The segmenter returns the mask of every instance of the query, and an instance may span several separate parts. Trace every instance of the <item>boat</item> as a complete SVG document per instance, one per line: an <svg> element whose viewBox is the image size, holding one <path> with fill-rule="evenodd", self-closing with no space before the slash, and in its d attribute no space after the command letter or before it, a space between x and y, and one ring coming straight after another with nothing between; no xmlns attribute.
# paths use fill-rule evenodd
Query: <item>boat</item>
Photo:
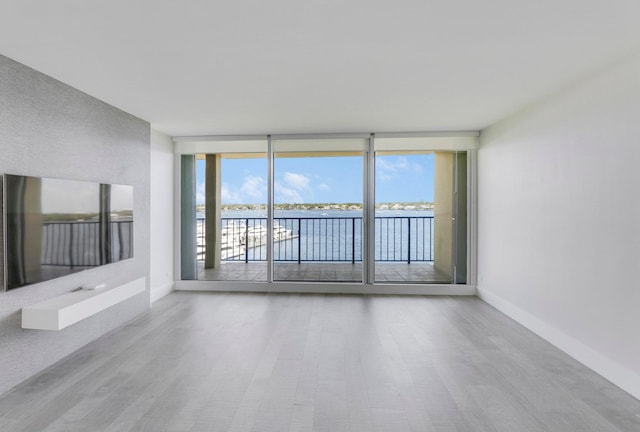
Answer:
<svg viewBox="0 0 640 432"><path fill-rule="evenodd" d="M267 228L262 225L255 225L247 228L240 238L241 243L249 247L254 247L266 244L267 238Z"/></svg>
<svg viewBox="0 0 640 432"><path fill-rule="evenodd" d="M276 223L273 230L273 238L274 242L277 242L285 240L293 239L298 237L298 235L293 233L293 231L281 226Z"/></svg>
<svg viewBox="0 0 640 432"><path fill-rule="evenodd" d="M259 225L247 226L245 222L233 219L228 221L222 228L220 246L221 251L220 260L230 260L245 255L247 249L264 246L266 246L268 235L268 231L265 225ZM293 239L298 237L293 231L275 223L273 230L273 241L276 242ZM197 249L198 259L203 260L206 248L205 239L205 230L204 223L198 224L197 233Z"/></svg>
<svg viewBox="0 0 640 432"><path fill-rule="evenodd" d="M244 254L246 250L246 246L241 243L240 239L244 234L246 228L245 224L231 219L222 229L221 234L221 260L225 260L240 256Z"/></svg>
<svg viewBox="0 0 640 432"><path fill-rule="evenodd" d="M261 225L258 225L247 228L245 234L241 236L241 243L249 247L256 247L266 245L268 233L266 226ZM273 241L277 242L291 239L299 237L293 231L275 223L273 230Z"/></svg>

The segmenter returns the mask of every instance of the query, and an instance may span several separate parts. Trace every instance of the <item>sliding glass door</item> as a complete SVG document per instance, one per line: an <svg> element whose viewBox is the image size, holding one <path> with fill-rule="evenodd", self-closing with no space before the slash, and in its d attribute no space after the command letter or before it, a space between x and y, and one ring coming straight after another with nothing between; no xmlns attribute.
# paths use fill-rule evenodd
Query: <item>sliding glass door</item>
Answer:
<svg viewBox="0 0 640 432"><path fill-rule="evenodd" d="M464 283L466 264L466 153L441 151L384 151L375 153L376 172L375 192L375 282L430 283Z"/></svg>
<svg viewBox="0 0 640 432"><path fill-rule="evenodd" d="M376 265L375 282L450 282L450 276L436 270L433 264L435 255L434 246L434 195L435 189L434 152L377 152L375 156L375 261Z"/></svg>
<svg viewBox="0 0 640 432"><path fill-rule="evenodd" d="M468 148L472 148L475 137L377 137L351 136L304 137L284 136L249 139L223 138L181 146L180 166L181 176L181 274L183 280L262 282L334 282L364 284L466 284L469 279L468 233Z"/></svg>
<svg viewBox="0 0 640 432"><path fill-rule="evenodd" d="M198 280L267 281L267 163L266 154L258 155L235 154L214 154L198 155L196 170L197 192L197 214Z"/></svg>
<svg viewBox="0 0 640 432"><path fill-rule="evenodd" d="M410 137L406 138L381 138L375 142L375 226L374 231L375 283L418 283L465 284L467 280L467 170L467 151L457 138L429 138Z"/></svg>
<svg viewBox="0 0 640 432"><path fill-rule="evenodd" d="M315 155L276 153L274 160L274 236L273 253L275 281L298 281L363 282L362 258L363 197L363 161L362 154L333 153L329 155Z"/></svg>
<svg viewBox="0 0 640 432"><path fill-rule="evenodd" d="M221 140L202 146L196 146L195 150L205 150L192 155L182 155L182 204L181 208L182 268L190 271L182 271L183 280L230 281L255 281L264 282L268 281L267 211L268 173L267 140Z"/></svg>

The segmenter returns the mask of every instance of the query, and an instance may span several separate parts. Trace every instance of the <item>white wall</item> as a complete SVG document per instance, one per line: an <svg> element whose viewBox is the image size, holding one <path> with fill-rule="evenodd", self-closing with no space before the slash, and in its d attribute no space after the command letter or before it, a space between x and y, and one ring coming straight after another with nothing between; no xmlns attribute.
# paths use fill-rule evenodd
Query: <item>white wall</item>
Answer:
<svg viewBox="0 0 640 432"><path fill-rule="evenodd" d="M150 177L150 212L151 216L150 225L151 232L150 241L150 271L151 303L173 290L174 281L174 160L173 143L169 137L152 129L151 134Z"/></svg>
<svg viewBox="0 0 640 432"><path fill-rule="evenodd" d="M640 56L616 65L482 132L478 157L479 216L478 289L480 296L640 399L640 289L637 270L640 261Z"/></svg>

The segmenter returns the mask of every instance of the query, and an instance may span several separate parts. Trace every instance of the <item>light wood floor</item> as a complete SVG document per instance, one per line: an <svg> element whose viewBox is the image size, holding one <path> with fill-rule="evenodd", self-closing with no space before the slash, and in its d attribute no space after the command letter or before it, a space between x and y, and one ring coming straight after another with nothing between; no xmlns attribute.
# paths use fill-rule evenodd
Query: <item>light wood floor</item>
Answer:
<svg viewBox="0 0 640 432"><path fill-rule="evenodd" d="M148 313L83 348L0 397L0 430L4 432L23 431L113 431L269 431L273 432L338 431L379 432L428 431L583 432L640 431L640 401L634 399L474 297L419 297L203 293L177 292L159 300Z"/></svg>

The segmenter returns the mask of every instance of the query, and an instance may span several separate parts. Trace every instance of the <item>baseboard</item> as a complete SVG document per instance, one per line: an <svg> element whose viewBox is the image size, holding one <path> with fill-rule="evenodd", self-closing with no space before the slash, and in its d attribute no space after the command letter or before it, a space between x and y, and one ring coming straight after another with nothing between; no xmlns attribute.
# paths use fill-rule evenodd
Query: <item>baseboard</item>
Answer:
<svg viewBox="0 0 640 432"><path fill-rule="evenodd" d="M152 288L150 294L150 303L152 304L156 301L174 291L175 282L171 282L158 287Z"/></svg>
<svg viewBox="0 0 640 432"><path fill-rule="evenodd" d="M544 339L587 367L638 399L640 399L640 376L627 368L608 358L579 341L500 297L478 286L478 297Z"/></svg>
<svg viewBox="0 0 640 432"><path fill-rule="evenodd" d="M196 291L250 292L291 293L345 294L399 295L456 295L471 296L476 295L475 286L467 285L408 284L373 284L339 283L291 282L276 282L272 283L258 282L210 281L176 281L175 290Z"/></svg>

